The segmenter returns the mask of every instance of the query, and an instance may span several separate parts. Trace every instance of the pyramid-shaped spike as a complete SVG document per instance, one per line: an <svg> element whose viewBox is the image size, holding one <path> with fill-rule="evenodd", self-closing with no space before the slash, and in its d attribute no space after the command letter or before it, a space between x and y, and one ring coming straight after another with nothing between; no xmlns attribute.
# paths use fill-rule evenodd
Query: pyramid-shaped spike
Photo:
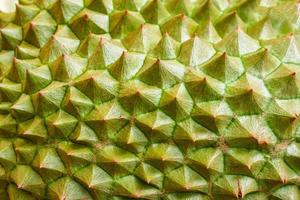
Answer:
<svg viewBox="0 0 300 200"><path fill-rule="evenodd" d="M32 104L31 99L29 95L22 95L14 104L11 108L12 112L12 115L15 117L17 121L24 121L30 119L34 117L34 108Z"/></svg>
<svg viewBox="0 0 300 200"><path fill-rule="evenodd" d="M108 32L109 30L109 17L106 15L102 14L89 10L85 9L77 15L75 19L73 19L70 25L72 30L76 34L79 39L84 39L89 33L98 34L103 34Z"/></svg>
<svg viewBox="0 0 300 200"><path fill-rule="evenodd" d="M228 12L224 15L219 16L214 24L215 24L215 27L219 35L223 38L229 34L236 31L239 27L243 28L246 26L243 21L239 16L236 11L231 11L233 12Z"/></svg>
<svg viewBox="0 0 300 200"><path fill-rule="evenodd" d="M256 178L258 178L262 180L267 180L284 183L285 182L291 179L297 179L297 175L294 171L290 169L284 161L284 160L278 158L271 161L265 161L265 163L263 165L257 166L252 167L252 172Z"/></svg>
<svg viewBox="0 0 300 200"><path fill-rule="evenodd" d="M184 14L188 16L192 15L193 10L196 3L191 0L168 0L166 3L166 7L170 13L174 14L172 15L179 14Z"/></svg>
<svg viewBox="0 0 300 200"><path fill-rule="evenodd" d="M17 161L16 153L15 153L13 145L11 142L4 140L3 139L0 143L0 162L2 166L8 169L14 166L16 166L15 165Z"/></svg>
<svg viewBox="0 0 300 200"><path fill-rule="evenodd" d="M263 161L264 159L264 155L259 151L255 150L251 150L244 148L232 148L230 149L229 149L226 155L226 164L231 173L236 173L250 175L251 173L251 169L252 165L254 166L256 162Z"/></svg>
<svg viewBox="0 0 300 200"><path fill-rule="evenodd" d="M78 13L80 12L80 11L84 6L84 0L56 0L54 4L52 4L51 9L50 7L49 11L54 17L58 24L59 23L67 22L70 20Z"/></svg>
<svg viewBox="0 0 300 200"><path fill-rule="evenodd" d="M277 137L281 139L286 140L290 139L295 134L295 125L297 128L298 120L296 116L291 115L281 108L278 104L274 103L273 103L272 107L269 112L266 116L265 118L269 126Z"/></svg>
<svg viewBox="0 0 300 200"><path fill-rule="evenodd" d="M217 53L212 59L200 66L200 68L203 72L212 77L218 80L226 83L235 80L241 75L243 74L245 70L242 61L239 57L235 57L231 56L226 53Z"/></svg>
<svg viewBox="0 0 300 200"><path fill-rule="evenodd" d="M0 135L7 135L7 136L16 134L17 132L17 123L15 119L10 115L0 115L0 120L1 118L0 125Z"/></svg>
<svg viewBox="0 0 300 200"><path fill-rule="evenodd" d="M22 81L26 81L23 83L24 89L24 91L30 94L32 94L46 87L51 83L52 79L50 70L48 66L46 65L42 65L42 66L35 68L31 68L33 69L26 70L26 79Z"/></svg>
<svg viewBox="0 0 300 200"><path fill-rule="evenodd" d="M47 11L41 11L36 17L25 25L24 32L24 40L31 44L38 47L43 47L51 37L52 35L55 31L57 26L55 21Z"/></svg>
<svg viewBox="0 0 300 200"><path fill-rule="evenodd" d="M112 101L105 103L98 106L93 110L89 113L89 115L85 117L85 121L87 125L91 127L98 135L101 138L106 138L112 134L117 132L118 131L125 125L128 123L129 116L119 104L113 101Z"/></svg>
<svg viewBox="0 0 300 200"><path fill-rule="evenodd" d="M72 132L75 128L77 124L77 119L73 116L61 110L59 110L59 111L47 117L46 121L48 129L50 135L56 137L68 137Z"/></svg>
<svg viewBox="0 0 300 200"><path fill-rule="evenodd" d="M162 112L158 110L159 111L156 111L144 114L138 116L135 122L137 127L144 133L146 137L153 141L162 141L167 139L172 136L172 134L174 127L175 123L172 119Z"/></svg>
<svg viewBox="0 0 300 200"><path fill-rule="evenodd" d="M180 82L183 78L185 70L184 66L178 62L174 60L164 60L149 58L148 57L145 61L143 66L139 72L138 71L137 77L142 81L149 85L152 85L163 88L168 88Z"/></svg>
<svg viewBox="0 0 300 200"><path fill-rule="evenodd" d="M37 93L34 94L32 98L33 102L33 105L35 105L35 109L37 113L38 113L42 116L46 116L58 110L65 95L66 90L66 86L64 84L57 82L52 82L51 84L42 90Z"/></svg>
<svg viewBox="0 0 300 200"><path fill-rule="evenodd" d="M276 21L276 26L274 23L274 26L279 33L285 35L293 32L297 32L299 24L298 25L299 15L299 2L292 3L290 2L285 2L287 3L281 5L277 3L278 4L273 3L273 7L268 16L271 20L272 22ZM289 15L287 16L286 14L288 11Z"/></svg>
<svg viewBox="0 0 300 200"><path fill-rule="evenodd" d="M272 194L273 197L281 199L295 199L300 198L300 193L299 188L295 187L297 186L291 185L287 185L283 186L279 188L275 191Z"/></svg>
<svg viewBox="0 0 300 200"><path fill-rule="evenodd" d="M115 38L123 38L129 33L133 31L145 22L142 16L137 12L130 11L126 10L121 10L123 11L118 11L111 14L110 17L110 34Z"/></svg>
<svg viewBox="0 0 300 200"><path fill-rule="evenodd" d="M257 114L261 113L262 111L262 104L266 105L268 102L268 100L262 97L258 94L255 94L251 88L250 90L243 92L245 93L235 95L233 96L227 97L226 100L230 107L232 111L238 115ZM243 101L245 103L241 104L239 103Z"/></svg>
<svg viewBox="0 0 300 200"><path fill-rule="evenodd" d="M48 190L49 197L52 198L62 199L67 197L68 200L75 199L81 199L92 200L92 198L88 191L85 188L75 181L68 177L63 177L57 180L56 180L49 185Z"/></svg>
<svg viewBox="0 0 300 200"><path fill-rule="evenodd" d="M91 2L88 6L88 8L97 12L99 12L105 14L110 14L113 10L113 0L91 0Z"/></svg>
<svg viewBox="0 0 300 200"><path fill-rule="evenodd" d="M145 153L144 157L146 162L165 172L169 171L180 166L183 161L183 155L182 153L176 145L165 143L154 143L150 145Z"/></svg>
<svg viewBox="0 0 300 200"><path fill-rule="evenodd" d="M168 11L162 2L158 0L150 0L144 5L141 11L141 13L146 21L146 22L154 24L160 24L171 15L169 13Z"/></svg>
<svg viewBox="0 0 300 200"><path fill-rule="evenodd" d="M200 27L207 27L210 23L215 21L223 14L222 12L215 3L215 2L207 0L208 1L203 1L200 3L194 5L194 10L193 8L191 16L199 25L200 26L198 30L201 32L200 29ZM226 13L225 16L227 13L226 11ZM205 31L205 28L204 29Z"/></svg>
<svg viewBox="0 0 300 200"><path fill-rule="evenodd" d="M94 144L98 142L99 141L97 136L95 132L84 123L79 123L76 128L70 136L70 139L79 143L92 144Z"/></svg>
<svg viewBox="0 0 300 200"><path fill-rule="evenodd" d="M263 80L256 77L250 74L244 74L234 81L227 85L226 92L229 96L238 95L243 93L248 92L251 90L254 91L255 94L258 94L265 97L271 97L271 95L265 85Z"/></svg>
<svg viewBox="0 0 300 200"><path fill-rule="evenodd" d="M211 21L209 21L200 28L199 26L197 32L196 30L196 35L201 39L205 40L211 43L215 44L221 41L221 37L220 37Z"/></svg>
<svg viewBox="0 0 300 200"><path fill-rule="evenodd" d="M164 33L164 34L159 42L153 49L150 53L152 55L160 59L167 59L165 60L171 59L175 59L177 56L179 51L180 43L173 39L168 33Z"/></svg>
<svg viewBox="0 0 300 200"><path fill-rule="evenodd" d="M26 5L20 4L16 4L16 21L19 25L23 25L30 21L31 20L40 12L40 8L37 6L33 4Z"/></svg>
<svg viewBox="0 0 300 200"><path fill-rule="evenodd" d="M299 64L300 62L300 39L300 35L296 34L297 35L291 34L287 36L285 36L282 38L277 38L267 43L268 46L267 47L270 51L272 53L277 57L283 62L288 63L292 63Z"/></svg>
<svg viewBox="0 0 300 200"><path fill-rule="evenodd" d="M107 145L98 150L97 155L97 160L103 169L107 171L111 176L116 177L123 176L133 171L138 163L139 161L138 157L134 154L128 151L124 150L123 149L113 145Z"/></svg>
<svg viewBox="0 0 300 200"><path fill-rule="evenodd" d="M249 28L247 32L248 32L251 37L259 39L263 41L266 41L276 39L274 38L279 37L279 34L277 30L273 27L271 19L267 17L265 17L259 21L251 26Z"/></svg>
<svg viewBox="0 0 300 200"><path fill-rule="evenodd" d="M7 77L11 80L17 82L23 82L26 78L26 70L35 68L36 67L42 64L40 62L38 59L32 59L26 60L18 59L14 57L12 61L12 65L8 71Z"/></svg>
<svg viewBox="0 0 300 200"><path fill-rule="evenodd" d="M286 155L285 159L287 164L289 165L293 165L298 162L299 162L298 151L299 153L299 147L300 147L298 142L292 142L289 144L288 145L285 150L286 151ZM297 172L299 171L299 167L294 167L293 169Z"/></svg>
<svg viewBox="0 0 300 200"><path fill-rule="evenodd" d="M40 149L32 162L32 166L39 172L44 179L49 180L56 178L57 178L63 174L66 173L66 169L62 161L59 157L58 153L56 152L54 148L43 148L41 149Z"/></svg>
<svg viewBox="0 0 300 200"><path fill-rule="evenodd" d="M160 188L162 187L163 183L163 174L162 172L151 165L143 162L137 167L135 171L135 175L137 176L147 183L150 184L154 185Z"/></svg>
<svg viewBox="0 0 300 200"><path fill-rule="evenodd" d="M127 111L131 113L138 114L148 112L154 110L159 103L159 102L161 95L161 89L154 87L149 86L139 81L131 81L121 86L119 94L119 100L121 104Z"/></svg>
<svg viewBox="0 0 300 200"><path fill-rule="evenodd" d="M199 166L197 167L202 167L207 170L205 171L210 171L214 172L214 171L223 173L222 172L224 171L224 156L221 150L217 148L213 148L209 147L207 148L201 148L189 154L188 157L189 161L194 165Z"/></svg>
<svg viewBox="0 0 300 200"><path fill-rule="evenodd" d="M0 54L0 74L1 76L7 73L10 68L12 67L14 58L15 56L13 51L1 51Z"/></svg>
<svg viewBox="0 0 300 200"><path fill-rule="evenodd" d="M51 36L51 38L43 48L41 48L40 57L40 59L44 62L49 62L53 61L63 54L70 54L75 52L79 46L80 42L78 39L70 29L67 25L62 25L57 28L57 29L55 34Z"/></svg>
<svg viewBox="0 0 300 200"><path fill-rule="evenodd" d="M68 111L70 113L75 116L79 116L83 117L87 114L92 110L94 106L92 101L85 95L79 90L74 87L69 87L64 100L63 105L64 109Z"/></svg>
<svg viewBox="0 0 300 200"><path fill-rule="evenodd" d="M256 116L243 116L238 118L239 122L248 132L252 134L253 137L257 140L259 144L266 143L266 144L275 145L278 141L276 136L272 131L270 128L265 128L268 126L266 121L264 118Z"/></svg>
<svg viewBox="0 0 300 200"><path fill-rule="evenodd" d="M38 57L39 55L40 50L36 47L26 42L22 42L19 46L16 47L16 57L20 59L33 59Z"/></svg>
<svg viewBox="0 0 300 200"><path fill-rule="evenodd" d="M223 129L224 142L225 152L229 149L226 147L230 146L231 147L248 148L252 146L256 146L258 148L259 145L262 148L267 148L267 147L271 142L268 144L262 139L266 136L263 136L264 132L261 133L261 130L259 130L260 123L256 126L259 127L255 131L245 128L238 119L239 118L233 118L231 122L231 123L228 124L226 129L224 131ZM258 134L255 132L259 132ZM264 123L263 121L261 124Z"/></svg>
<svg viewBox="0 0 300 200"><path fill-rule="evenodd" d="M299 200L300 170L300 67L300 0L0 0L0 200L29 200L46 199L69 200L108 200L146 199L183 200L187 199L216 200L232 200L236 199L251 200Z"/></svg>
<svg viewBox="0 0 300 200"><path fill-rule="evenodd" d="M93 53L95 49L98 45L98 44L102 37L108 40L111 39L110 35L108 34L99 34L101 35L89 33L82 41L81 39L81 43L77 51L77 55L78 54L83 57L90 57Z"/></svg>
<svg viewBox="0 0 300 200"><path fill-rule="evenodd" d="M29 120L19 124L18 131L24 138L28 138L32 140L37 142L41 142L45 141L48 137L48 132L44 122L43 119L42 119L38 117L33 118L35 119Z"/></svg>
<svg viewBox="0 0 300 200"><path fill-rule="evenodd" d="M118 143L129 150L136 152L136 153L141 152L145 149L144 148L148 141L145 135L136 127L131 125L127 125L119 131L116 135L116 141L117 145Z"/></svg>
<svg viewBox="0 0 300 200"><path fill-rule="evenodd" d="M183 42L191 38L196 30L197 28L197 23L183 14L179 14L179 15L174 16L169 19L164 23L162 24L161 29L163 33L168 33L171 37L179 42Z"/></svg>
<svg viewBox="0 0 300 200"><path fill-rule="evenodd" d="M39 174L36 172L30 167L26 165L17 165L15 169L12 171L10 176L13 181L17 186L19 188L23 189L23 190L31 192L39 196L43 196L45 191L45 184Z"/></svg>
<svg viewBox="0 0 300 200"><path fill-rule="evenodd" d="M297 66L295 65L280 65L277 69L273 71L270 75L266 77L265 82L266 86L272 95L273 95L278 98L284 98L282 99L292 98L296 98L300 95L299 90L299 85L298 78L299 70Z"/></svg>
<svg viewBox="0 0 300 200"><path fill-rule="evenodd" d="M221 196L225 196L223 195L230 197L235 197L240 198L238 197L243 197L247 194L253 192L258 191L259 189L258 183L252 178L245 176L225 175L216 179L213 188L216 196L220 195Z"/></svg>
<svg viewBox="0 0 300 200"><path fill-rule="evenodd" d="M188 72L187 72L185 76L185 85L187 89L195 101L196 103L200 101L209 101L218 100L222 99L222 95L224 94L225 87L223 83L215 80L210 77L196 71L197 70L192 70Z"/></svg>
<svg viewBox="0 0 300 200"><path fill-rule="evenodd" d="M210 59L216 52L212 45L204 40L199 39L197 36L194 37L182 43L180 53L178 59L178 60L186 65L193 66L199 65L202 64Z"/></svg>
<svg viewBox="0 0 300 200"><path fill-rule="evenodd" d="M146 53L155 47L160 40L161 38L161 34L159 28L159 26L147 24L142 24L138 29L128 34L122 41L127 50L135 52Z"/></svg>
<svg viewBox="0 0 300 200"><path fill-rule="evenodd" d="M19 189L16 185L11 183L11 184L8 185L7 188L8 197L11 199L16 199L20 198L26 200L34 200L35 196L34 198L31 193L24 191L26 190Z"/></svg>
<svg viewBox="0 0 300 200"><path fill-rule="evenodd" d="M19 139L14 142L14 147L17 157L17 162L20 163L27 164L27 167L31 163L37 151L37 146L36 146L31 143L25 142L27 141L23 139Z"/></svg>
<svg viewBox="0 0 300 200"><path fill-rule="evenodd" d="M89 63L89 69L104 69L109 65L113 63L119 59L124 51L125 51L122 47L118 46L117 45L112 43L106 39L102 37L101 36L100 40L91 55Z"/></svg>
<svg viewBox="0 0 300 200"><path fill-rule="evenodd" d="M114 8L118 10L124 10L139 11L143 5L148 1L146 0L115 0L114 3Z"/></svg>
<svg viewBox="0 0 300 200"><path fill-rule="evenodd" d="M22 39L22 29L21 27L11 23L0 29L1 39L0 38L2 50L3 49L10 50L14 50L20 43Z"/></svg>
<svg viewBox="0 0 300 200"><path fill-rule="evenodd" d="M117 95L118 87L118 82L110 76L108 72L106 71L99 71L101 70L95 71L91 70L80 77L77 82L74 83L74 86L88 97L95 103L97 104L111 100Z"/></svg>
<svg viewBox="0 0 300 200"><path fill-rule="evenodd" d="M160 106L162 110L163 111L175 120L179 121L183 119L189 115L193 107L193 101L185 87L184 84L178 84L167 90L163 93L160 103Z"/></svg>
<svg viewBox="0 0 300 200"><path fill-rule="evenodd" d="M109 66L108 70L112 76L116 79L120 81L125 81L135 76L135 74L139 71L143 64L144 63L145 55L143 54L132 52L123 52L122 56L110 66Z"/></svg>
<svg viewBox="0 0 300 200"><path fill-rule="evenodd" d="M114 189L114 192L119 195L128 196L134 198L157 198L160 194L159 190L154 187L148 185L143 183L139 179L132 175L131 175L120 178L117 182L116 180L116 185ZM126 183L130 182L133 184L128 184Z"/></svg>
<svg viewBox="0 0 300 200"><path fill-rule="evenodd" d="M192 145L196 143L202 145L211 144L215 143L217 139L217 135L205 128L191 119L187 119L179 123L174 132L174 140L185 145L184 143L189 143L187 144Z"/></svg>
<svg viewBox="0 0 300 200"><path fill-rule="evenodd" d="M254 53L246 55L242 59L244 67L247 71L249 73L260 78L263 78L270 74L273 71L281 64L278 58L277 58L273 55L266 49L262 49Z"/></svg>
<svg viewBox="0 0 300 200"><path fill-rule="evenodd" d="M65 141L61 142L60 142L58 146L57 151L60 157L68 169L68 171L73 173L79 169L96 160L96 157L92 150L88 147L84 145L74 143Z"/></svg>
<svg viewBox="0 0 300 200"><path fill-rule="evenodd" d="M110 175L98 166L96 164L92 164L80 170L75 173L75 177L84 183L85 187L86 186L95 192L95 193L99 193L99 195L104 192L108 192L110 190L113 180Z"/></svg>
<svg viewBox="0 0 300 200"><path fill-rule="evenodd" d="M205 102L197 103L192 112L192 119L194 120L201 125L210 130L216 133L224 131L224 130L232 120L233 114L228 104L224 101L209 101Z"/></svg>
<svg viewBox="0 0 300 200"><path fill-rule="evenodd" d="M166 190L171 191L198 191L207 192L208 190L208 185L205 179L202 177L196 172L189 167L185 165L182 166L169 172L166 176L165 185Z"/></svg>
<svg viewBox="0 0 300 200"><path fill-rule="evenodd" d="M1 99L4 99L2 100L13 102L17 100L21 94L21 84L17 83L7 80L3 80L1 84L0 82L0 91Z"/></svg>
<svg viewBox="0 0 300 200"><path fill-rule="evenodd" d="M58 58L50 64L50 68L52 75L53 76L55 80L62 81L67 81L75 78L82 74L86 69L87 65L87 60L83 58L82 58L75 54L73 55L64 55L64 54Z"/></svg>
<svg viewBox="0 0 300 200"><path fill-rule="evenodd" d="M217 48L223 51L226 51L227 54L231 56L242 56L247 54L252 53L260 49L260 45L258 41L252 38L247 34L239 27L236 28L238 29L230 33L225 37L217 44Z"/></svg>

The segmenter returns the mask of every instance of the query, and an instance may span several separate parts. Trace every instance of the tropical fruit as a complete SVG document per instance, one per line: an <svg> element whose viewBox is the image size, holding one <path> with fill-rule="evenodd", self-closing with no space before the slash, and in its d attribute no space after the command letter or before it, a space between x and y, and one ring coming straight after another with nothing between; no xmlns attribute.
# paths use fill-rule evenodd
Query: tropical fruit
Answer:
<svg viewBox="0 0 300 200"><path fill-rule="evenodd" d="M112 200L138 199L169 200L232 200L236 199L251 200L300 200L300 118L300 34L300 1L281 0L1 0L0 12L0 200L23 200Z"/></svg>

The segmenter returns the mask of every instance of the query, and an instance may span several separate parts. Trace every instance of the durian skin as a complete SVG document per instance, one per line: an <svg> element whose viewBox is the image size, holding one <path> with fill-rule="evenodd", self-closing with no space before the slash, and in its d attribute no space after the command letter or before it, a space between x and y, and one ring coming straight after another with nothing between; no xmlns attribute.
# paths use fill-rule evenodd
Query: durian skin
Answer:
<svg viewBox="0 0 300 200"><path fill-rule="evenodd" d="M144 199L183 200L187 199L208 200L300 200L300 134L299 130L300 98L300 68L299 1L293 0L122 0L19 0L13 11L7 13L0 9L0 200L107 200Z"/></svg>

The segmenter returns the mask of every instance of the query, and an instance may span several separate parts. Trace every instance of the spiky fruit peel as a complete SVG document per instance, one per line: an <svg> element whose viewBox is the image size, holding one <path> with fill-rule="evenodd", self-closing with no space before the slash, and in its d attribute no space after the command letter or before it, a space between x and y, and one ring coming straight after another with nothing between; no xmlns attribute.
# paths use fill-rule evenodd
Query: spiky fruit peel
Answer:
<svg viewBox="0 0 300 200"><path fill-rule="evenodd" d="M201 200L267 200L300 200L300 136L298 115L300 111L300 70L299 1L261 0L97 0L1 0L0 7L0 200L31 200L36 199L71 200L149 199L178 200L194 199Z"/></svg>

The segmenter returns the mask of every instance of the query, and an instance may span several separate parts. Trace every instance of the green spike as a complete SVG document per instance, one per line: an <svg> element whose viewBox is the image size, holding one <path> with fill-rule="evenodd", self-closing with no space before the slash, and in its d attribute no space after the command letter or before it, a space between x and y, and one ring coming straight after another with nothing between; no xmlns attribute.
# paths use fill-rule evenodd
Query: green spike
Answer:
<svg viewBox="0 0 300 200"><path fill-rule="evenodd" d="M1 37L1 43L2 49L10 50L14 50L21 41L22 39L22 31L21 27L18 26L14 24L11 23L6 26L0 29Z"/></svg>
<svg viewBox="0 0 300 200"><path fill-rule="evenodd" d="M55 21L47 11L41 11L35 18L28 23L26 25L24 29L24 40L33 45L37 47L43 47L51 37L52 35L55 31L57 26Z"/></svg>
<svg viewBox="0 0 300 200"><path fill-rule="evenodd" d="M77 119L71 115L61 110L59 110L59 111L51 115L46 119L47 123L48 130L50 135L56 137L68 137L68 135L72 133L72 132L75 128L77 124Z"/></svg>
<svg viewBox="0 0 300 200"><path fill-rule="evenodd" d="M85 188L80 185L80 184L68 177L64 177L52 182L49 186L48 193L49 197L54 199L57 198L59 199L64 198L65 200L80 199L92 200L92 198L91 196Z"/></svg>
<svg viewBox="0 0 300 200"><path fill-rule="evenodd" d="M19 128L18 130L19 134L22 134L25 138L29 138L35 141L40 142L45 141L48 137L48 132L45 125L43 120L41 118L37 117L33 118L35 119L29 120L19 124Z"/></svg>
<svg viewBox="0 0 300 200"><path fill-rule="evenodd" d="M96 34L103 34L108 32L109 30L109 17L106 15L100 14L96 12L89 10L84 10L78 15L77 15L75 19L73 19L70 25L72 29L77 36L78 38L82 39L87 35L91 33Z"/></svg>
<svg viewBox="0 0 300 200"><path fill-rule="evenodd" d="M40 9L36 5L32 4L27 5L17 4L16 7L16 20L19 25L23 25L30 21L31 20L39 13Z"/></svg>
<svg viewBox="0 0 300 200"><path fill-rule="evenodd" d="M144 24L144 20L142 16L139 13L131 11L125 10L123 11L118 11L111 14L110 19L110 32L113 37L122 38L124 38L129 32L133 31L141 25Z"/></svg>
<svg viewBox="0 0 300 200"><path fill-rule="evenodd" d="M55 19L58 23L67 22L73 18L84 6L84 0L56 0L54 4L52 4L50 10L49 8L49 12L53 15Z"/></svg>
<svg viewBox="0 0 300 200"><path fill-rule="evenodd" d="M113 63L118 60L124 51L123 48L120 47L108 41L104 38L100 38L100 40L94 50L90 58L89 65L89 69L104 69L109 65Z"/></svg>
<svg viewBox="0 0 300 200"><path fill-rule="evenodd" d="M169 12L168 11L165 7L161 1L155 0L150 0L142 7L141 12L141 13L146 21L146 22L154 24L159 24L161 23L170 16Z"/></svg>
<svg viewBox="0 0 300 200"><path fill-rule="evenodd" d="M198 37L194 37L194 38L188 40L183 43L182 42L180 53L178 59L180 61L186 65L190 66L194 66L202 64L212 58L212 57L216 52L212 45L204 40L199 39Z"/></svg>
<svg viewBox="0 0 300 200"><path fill-rule="evenodd" d="M22 42L19 46L16 47L17 53L16 51L17 58L22 59L33 59L38 57L39 55L39 49L36 47L26 42Z"/></svg>
<svg viewBox="0 0 300 200"><path fill-rule="evenodd" d="M128 34L122 41L125 47L130 51L144 53L146 53L156 46L156 45L159 41L161 37L161 34L158 26L145 24L141 25L139 29ZM150 39L151 36L151 41Z"/></svg>
<svg viewBox="0 0 300 200"><path fill-rule="evenodd" d="M33 117L34 117L34 109L31 100L30 96L26 95L22 95L15 103L11 108L13 116L19 121L24 121L29 119Z"/></svg>
<svg viewBox="0 0 300 200"><path fill-rule="evenodd" d="M42 179L37 172L34 171L31 167L24 165L17 165L15 169L12 171L10 176L15 184L18 186L16 187L23 189L23 190L35 193L36 195L43 196L45 191L45 184Z"/></svg>

